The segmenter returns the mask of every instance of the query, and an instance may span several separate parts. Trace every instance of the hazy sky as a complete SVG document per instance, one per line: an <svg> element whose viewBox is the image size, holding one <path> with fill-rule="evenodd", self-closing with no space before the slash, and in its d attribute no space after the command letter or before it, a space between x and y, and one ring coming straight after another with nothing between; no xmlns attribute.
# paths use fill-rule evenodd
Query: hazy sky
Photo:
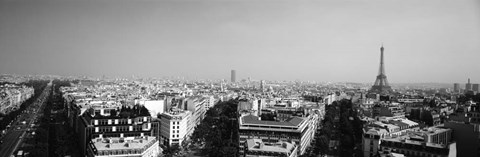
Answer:
<svg viewBox="0 0 480 157"><path fill-rule="evenodd" d="M65 0L0 0L0 73L31 74L44 74L105 76L146 76L150 77L181 76L217 79L222 78L229 79L231 69L237 70L237 79L251 77L252 79L374 82L378 71L381 42L384 44L386 72L390 82L465 82L469 76L473 82L480 82L480 0L314 0L310 1L302 0L159 0L85 0L81 1Z"/></svg>

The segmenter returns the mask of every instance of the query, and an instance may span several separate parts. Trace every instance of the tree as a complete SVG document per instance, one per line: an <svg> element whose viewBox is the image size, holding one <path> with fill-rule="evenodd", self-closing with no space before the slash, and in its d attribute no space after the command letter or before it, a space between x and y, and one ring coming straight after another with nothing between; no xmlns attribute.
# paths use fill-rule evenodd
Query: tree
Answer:
<svg viewBox="0 0 480 157"><path fill-rule="evenodd" d="M30 156L41 157L47 157L47 153L46 155L48 145L45 143L41 143L43 144L39 144L35 145L33 149L29 151L30 155Z"/></svg>
<svg viewBox="0 0 480 157"><path fill-rule="evenodd" d="M47 141L48 131L45 129L41 127L40 127L36 129L35 134L34 140L38 143L47 143Z"/></svg>
<svg viewBox="0 0 480 157"><path fill-rule="evenodd" d="M112 110L111 109L110 116L113 117L117 116L117 114L118 114L116 109Z"/></svg>
<svg viewBox="0 0 480 157"><path fill-rule="evenodd" d="M238 114L237 109L238 101L232 100L226 102L222 102L216 105L212 108L207 111L206 116L196 128L193 133L191 137L193 144L199 144L204 146L202 150L201 149L202 154L210 156L237 156L238 148L238 128Z"/></svg>
<svg viewBox="0 0 480 157"><path fill-rule="evenodd" d="M319 154L323 155L327 153L329 144L329 140L328 136L324 135L322 135L318 137L317 140L316 144L313 151L314 151L314 154Z"/></svg>
<svg viewBox="0 0 480 157"><path fill-rule="evenodd" d="M56 154L59 156L66 156L68 151L68 146L64 145L61 145L57 147L55 151L55 155Z"/></svg>
<svg viewBox="0 0 480 157"><path fill-rule="evenodd" d="M180 146L175 144L171 146L166 148L166 149L163 150L163 154L168 157L175 156L177 156L177 154L180 150Z"/></svg>
<svg viewBox="0 0 480 157"><path fill-rule="evenodd" d="M345 156L353 156L355 152L353 151L356 144L360 144L362 135L362 130L363 124L358 117L356 112L353 108L352 100L345 100L336 101L331 104L333 105L326 106L326 113L323 121L322 122L322 126L316 135L316 142L312 151L310 154L320 154L335 153L329 151L329 140L340 140L340 145L338 150L341 151L336 155ZM339 122L334 120L339 117ZM354 155L361 155L361 153Z"/></svg>

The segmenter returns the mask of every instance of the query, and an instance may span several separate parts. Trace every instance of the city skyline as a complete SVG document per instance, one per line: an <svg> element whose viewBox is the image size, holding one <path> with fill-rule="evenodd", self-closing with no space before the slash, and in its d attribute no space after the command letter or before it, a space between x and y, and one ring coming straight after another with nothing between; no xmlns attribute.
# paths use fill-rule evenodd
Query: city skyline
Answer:
<svg viewBox="0 0 480 157"><path fill-rule="evenodd" d="M235 69L237 81L249 77L259 80L290 80L334 82L355 82L374 83L378 70L379 49L383 41L385 49L385 58L387 75L390 83L415 83L420 82L463 83L470 77L473 83L480 82L480 74L473 71L480 67L476 58L480 57L480 10L478 1L384 1L228 1L135 1L72 1L64 2L54 0L32 1L9 1L1 0L0 5L0 73L31 74L41 74L101 76L134 76L151 77L182 76L192 78L215 79L228 79L230 70Z"/></svg>

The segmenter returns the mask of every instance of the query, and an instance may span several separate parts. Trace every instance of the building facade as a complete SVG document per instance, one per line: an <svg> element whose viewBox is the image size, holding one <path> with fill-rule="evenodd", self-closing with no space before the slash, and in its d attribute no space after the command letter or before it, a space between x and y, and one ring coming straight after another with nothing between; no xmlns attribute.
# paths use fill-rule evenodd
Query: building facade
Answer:
<svg viewBox="0 0 480 157"><path fill-rule="evenodd" d="M395 153L398 153L403 154L406 156L423 156L427 157L428 156L441 157L445 157L456 156L456 143L451 143L447 145L436 144L432 143L426 143L422 141L417 141L414 139L391 138L385 138L387 139L383 139L380 146L382 151L383 150L388 149Z"/></svg>
<svg viewBox="0 0 480 157"><path fill-rule="evenodd" d="M259 119L259 117L252 115L247 115L239 118L239 144L240 148L239 151L240 155L245 155L246 147L246 143L248 139L260 139L266 143L276 143L282 141L291 141L297 145L298 145L298 150L297 154L299 155L303 154L308 146L310 146L311 141L313 140L318 119L316 119L312 114L312 117L294 117L285 122L269 121L263 121Z"/></svg>
<svg viewBox="0 0 480 157"><path fill-rule="evenodd" d="M7 114L20 108L20 105L34 95L34 89L30 87L25 86L21 86L6 84L0 86L0 114Z"/></svg>
<svg viewBox="0 0 480 157"><path fill-rule="evenodd" d="M467 91L471 91L472 89L472 84L470 82L470 78L469 78L467 83L465 85L465 89L466 93Z"/></svg>
<svg viewBox="0 0 480 157"><path fill-rule="evenodd" d="M478 93L479 91L479 84L472 84L472 89L473 91Z"/></svg>
<svg viewBox="0 0 480 157"><path fill-rule="evenodd" d="M142 137L128 137L124 138L122 137L102 138L98 138L92 139L89 143L87 153L87 157L156 157L160 154L159 141L156 137L148 136Z"/></svg>
<svg viewBox="0 0 480 157"><path fill-rule="evenodd" d="M298 146L293 143L283 141L275 143L266 143L264 142L260 139L248 139L245 144L245 152L244 156L247 157L256 157L260 156L265 157L297 157Z"/></svg>
<svg viewBox="0 0 480 157"><path fill-rule="evenodd" d="M110 108L105 106L97 106L87 109L84 113L77 117L77 133L80 139L81 151L85 154L87 153L90 141L97 138L116 138L139 137L151 136L158 140L159 134L159 122L153 121L148 111L144 107L136 105L138 106L131 108L125 108L119 109L114 107Z"/></svg>
<svg viewBox="0 0 480 157"><path fill-rule="evenodd" d="M458 83L454 83L454 91L455 93L459 93L460 91L460 84Z"/></svg>
<svg viewBox="0 0 480 157"><path fill-rule="evenodd" d="M191 122L192 117L192 113L189 111L185 111L178 109L173 109L172 111L163 113L160 116L160 121L161 127L160 132L162 143L163 145L168 146L177 145L181 145L184 140L188 139L191 134L190 130L192 130L192 126L188 124Z"/></svg>

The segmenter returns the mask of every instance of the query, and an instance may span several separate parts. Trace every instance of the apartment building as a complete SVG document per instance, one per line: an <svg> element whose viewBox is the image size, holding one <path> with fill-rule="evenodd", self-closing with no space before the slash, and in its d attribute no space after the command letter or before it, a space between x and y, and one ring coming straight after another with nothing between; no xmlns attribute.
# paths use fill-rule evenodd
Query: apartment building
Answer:
<svg viewBox="0 0 480 157"><path fill-rule="evenodd" d="M396 136L400 136L410 130L418 128L418 124L405 118L381 117L380 116L381 121L376 121L372 122L364 128L363 132L362 141L362 148L364 157L370 157L376 155L380 149L381 140L389 137Z"/></svg>
<svg viewBox="0 0 480 157"><path fill-rule="evenodd" d="M119 138L134 137L138 138L142 137L151 136L158 140L159 134L159 122L153 121L147 109L143 106L137 105L130 107L124 106L120 108L113 106L95 106L97 105L88 107L81 115L77 117L77 132L80 138L81 152L86 155L90 143L92 139L101 138Z"/></svg>
<svg viewBox="0 0 480 157"><path fill-rule="evenodd" d="M102 138L98 138L92 139L89 143L87 153L87 157L112 157L110 156L119 157L156 157L160 154L159 143L158 139L156 137L148 136L142 137L120 137Z"/></svg>
<svg viewBox="0 0 480 157"><path fill-rule="evenodd" d="M386 129L378 128L371 128L364 132L362 139L362 148L364 156L365 157L371 157L375 155L376 155L379 150L380 146L380 143L381 139L382 139L389 135L389 133Z"/></svg>
<svg viewBox="0 0 480 157"><path fill-rule="evenodd" d="M246 149L246 143L248 139L260 139L266 143L276 143L280 141L290 141L298 145L298 149L297 154L300 155L304 153L306 149L310 144L314 137L316 123L312 113L312 117L294 117L290 119L283 122L273 121L262 121L259 117L252 115L245 115L239 118L239 143L240 149L239 151L240 155L245 155Z"/></svg>
<svg viewBox="0 0 480 157"><path fill-rule="evenodd" d="M30 87L24 86L20 86L7 84L5 85L0 86L0 113L5 114L7 114L11 112L20 108L20 105L34 95L34 89Z"/></svg>
<svg viewBox="0 0 480 157"><path fill-rule="evenodd" d="M456 151L456 143L443 144L439 144L435 143L425 142L423 138L414 134L408 134L402 136L387 138L382 139L380 146L382 150L387 149L393 151L391 152L402 154L408 156L414 156L435 157L445 157L456 156L457 152Z"/></svg>
<svg viewBox="0 0 480 157"><path fill-rule="evenodd" d="M244 156L247 157L256 157L260 156L265 157L280 157L278 156L287 157L297 157L298 146L296 144L284 141L282 141L275 143L268 143L264 142L260 139L248 139L245 144L245 152Z"/></svg>
<svg viewBox="0 0 480 157"><path fill-rule="evenodd" d="M160 122L161 126L160 129L161 143L166 146L179 145L185 140L188 139L192 132L191 131L193 126L189 125L193 116L192 117L192 112L179 109L172 109L171 111L163 113L160 116Z"/></svg>
<svg viewBox="0 0 480 157"><path fill-rule="evenodd" d="M373 117L379 116L383 116L399 118L405 117L405 112L402 107L401 107L397 105L375 105L373 108Z"/></svg>

